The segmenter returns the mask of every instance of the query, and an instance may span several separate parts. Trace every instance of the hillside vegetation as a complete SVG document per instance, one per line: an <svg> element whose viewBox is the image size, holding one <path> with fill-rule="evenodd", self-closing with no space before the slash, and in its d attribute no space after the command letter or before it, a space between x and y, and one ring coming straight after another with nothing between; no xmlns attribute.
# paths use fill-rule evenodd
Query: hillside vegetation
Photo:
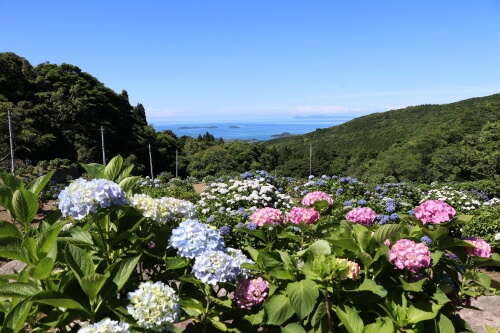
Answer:
<svg viewBox="0 0 500 333"><path fill-rule="evenodd" d="M441 105L423 105L367 115L328 129L320 129L301 136L268 141L269 148L275 150L278 160L278 170L304 175L309 171L310 146L312 145L312 170L314 174L344 174L367 177L380 177L390 175L399 180L432 181L464 181L488 179L499 180L500 168L500 94L470 99L454 103Z"/></svg>
<svg viewBox="0 0 500 333"><path fill-rule="evenodd" d="M8 171L10 146L7 110L11 110L15 152L19 169L32 174L42 173L47 166L59 166L47 162L58 159L70 163L102 162L102 136L104 132L105 154L109 158L119 154L125 158L125 163L137 165L133 172L143 175L150 175L149 146L154 166L154 176L163 172L172 176L201 178L257 170L266 170L283 176L306 177L312 174L342 175L377 181L407 180L423 182L442 181L474 181L490 193L500 193L500 94L441 105L422 105L363 116L334 127L317 130L307 134L255 143L239 142L225 142L208 133L197 138L177 137L172 130L157 132L147 121L143 104L131 105L126 90L117 93L107 87L96 78L74 65L43 63L33 67L26 59L8 51L0 54L0 154L2 171Z"/></svg>

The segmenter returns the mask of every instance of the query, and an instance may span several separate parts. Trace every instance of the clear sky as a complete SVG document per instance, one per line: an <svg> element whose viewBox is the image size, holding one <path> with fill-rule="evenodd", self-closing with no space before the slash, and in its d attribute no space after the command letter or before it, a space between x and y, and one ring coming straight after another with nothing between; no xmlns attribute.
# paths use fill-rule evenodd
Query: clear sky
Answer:
<svg viewBox="0 0 500 333"><path fill-rule="evenodd" d="M500 92L500 0L421 0L417 1L333 0L151 0L145 1L113 0L0 0L0 52L13 52L25 58L34 66L43 62L72 64L89 73L118 93L124 89L128 92L131 104L143 103L149 123L189 121L242 121L275 118L288 119L296 115L329 114L356 116L414 105L447 103Z"/></svg>

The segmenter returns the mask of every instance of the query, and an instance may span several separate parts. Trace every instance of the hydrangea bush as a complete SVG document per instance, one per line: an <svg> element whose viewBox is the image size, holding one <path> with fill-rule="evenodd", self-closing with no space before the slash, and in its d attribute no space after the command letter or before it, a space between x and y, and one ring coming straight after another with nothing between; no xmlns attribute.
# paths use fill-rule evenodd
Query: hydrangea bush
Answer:
<svg viewBox="0 0 500 333"><path fill-rule="evenodd" d="M128 331L133 332L166 331L214 332L380 332L467 332L467 324L457 315L457 308L469 306L471 298L494 292L487 276L479 271L478 267L500 265L500 255L493 252L487 241L475 235L456 239L450 233L450 228L466 223L453 206L434 197L406 208L394 193L388 199L382 190L368 190L365 185L351 178L310 178L309 190L297 199L295 207L288 198L265 180L255 182L255 176L209 187L205 199L200 204L197 220L185 210L171 218L174 205L156 206L161 202L140 194L136 178L128 176L129 169L117 157L106 166L88 167L98 183L110 185L104 191L77 202L96 206L82 212L66 203L37 227L21 232L11 223L0 221L0 256L25 262L25 269L0 280L0 323L2 331L19 332L26 323L35 331L64 330L67 324L82 332ZM36 215L36 194L48 179L44 178L28 190L7 175L0 178L13 195L2 202L23 225ZM222 226L208 219L222 208L227 212L238 211L240 207L248 214L242 227L235 227L236 215L226 215L229 228L253 241L227 244ZM378 215L400 213L400 218L377 224ZM346 206L332 190L341 188L349 195L345 201L353 201ZM383 204L369 204L373 193L380 193ZM236 193L253 198L235 202ZM69 218L76 226L62 232ZM67 190L63 198L79 191ZM404 215L402 208L416 212ZM88 183L78 185L87 188Z"/></svg>

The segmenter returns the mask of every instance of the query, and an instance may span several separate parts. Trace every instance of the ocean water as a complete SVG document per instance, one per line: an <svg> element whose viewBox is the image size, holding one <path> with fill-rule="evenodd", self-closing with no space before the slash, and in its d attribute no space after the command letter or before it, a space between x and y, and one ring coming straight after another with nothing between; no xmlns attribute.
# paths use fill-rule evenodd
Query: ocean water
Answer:
<svg viewBox="0 0 500 333"><path fill-rule="evenodd" d="M287 132L294 135L298 135L312 132L319 128L327 128L338 125L351 119L341 118L342 119L314 120L296 120L280 121L258 122L243 122L219 123L152 123L156 131L170 130L178 136L189 136L195 138L208 132L217 139L221 138L225 140L267 140L274 139L273 135L278 135Z"/></svg>

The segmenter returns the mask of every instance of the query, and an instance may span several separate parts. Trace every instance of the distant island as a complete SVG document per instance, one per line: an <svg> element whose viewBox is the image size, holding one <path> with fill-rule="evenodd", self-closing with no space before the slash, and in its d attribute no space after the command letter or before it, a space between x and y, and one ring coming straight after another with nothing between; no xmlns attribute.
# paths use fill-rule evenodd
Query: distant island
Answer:
<svg viewBox="0 0 500 333"><path fill-rule="evenodd" d="M228 127L232 129L238 129L242 127L238 126L232 125Z"/></svg>
<svg viewBox="0 0 500 333"><path fill-rule="evenodd" d="M178 127L178 129L192 129L209 128L218 128L218 126L180 126L182 127Z"/></svg>
<svg viewBox="0 0 500 333"><path fill-rule="evenodd" d="M290 136L294 136L295 135L288 132L284 132L280 134L275 134L271 135L271 137L276 138L286 137Z"/></svg>

